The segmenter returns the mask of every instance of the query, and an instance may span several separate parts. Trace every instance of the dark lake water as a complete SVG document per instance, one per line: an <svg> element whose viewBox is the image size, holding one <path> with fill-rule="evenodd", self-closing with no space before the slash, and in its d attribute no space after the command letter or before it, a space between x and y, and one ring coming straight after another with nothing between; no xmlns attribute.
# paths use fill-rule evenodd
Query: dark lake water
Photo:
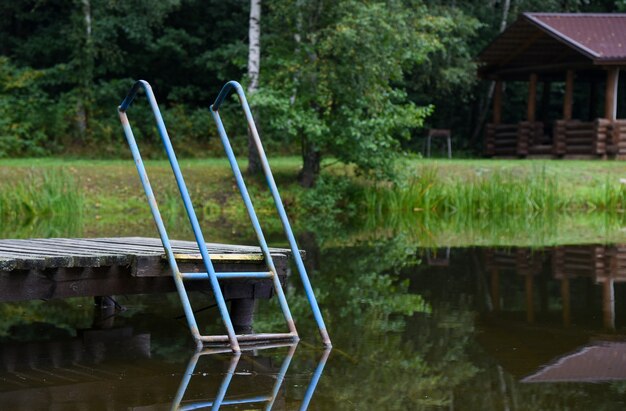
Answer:
<svg viewBox="0 0 626 411"><path fill-rule="evenodd" d="M196 354L176 294L115 297L124 310L110 317L95 309L92 298L80 298L57 301L0 304L0 410L158 410L179 409L299 410L622 410L626 404L626 245L584 245L541 248L456 248L418 249L398 235L378 240L333 241L331 234L322 241L310 233L300 234L300 246L308 250L307 262L334 345L333 351L323 351L297 278L291 278L287 293L303 340L297 345L261 348L238 356L219 351ZM275 331L282 320L273 303L259 302L255 329ZM216 309L208 308L199 313L199 321L219 330ZM193 298L202 306L202 294Z"/></svg>

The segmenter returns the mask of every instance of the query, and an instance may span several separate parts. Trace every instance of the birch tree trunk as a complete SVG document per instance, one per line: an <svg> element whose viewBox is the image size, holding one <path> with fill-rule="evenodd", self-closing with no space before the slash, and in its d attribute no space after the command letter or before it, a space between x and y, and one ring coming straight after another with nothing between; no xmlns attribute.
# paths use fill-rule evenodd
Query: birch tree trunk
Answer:
<svg viewBox="0 0 626 411"><path fill-rule="evenodd" d="M79 52L81 61L81 68L79 89L80 95L77 102L76 125L80 138L85 139L89 130L89 120L91 96L91 86L93 78L93 50L92 27L92 23L91 0L82 0L81 3L84 22L84 30L85 40L83 50Z"/></svg>
<svg viewBox="0 0 626 411"><path fill-rule="evenodd" d="M261 18L261 0L250 0L249 33L248 73L249 83L247 91L248 96L252 97L254 93L258 90L259 83L260 63L260 40L261 28L260 24ZM258 174L261 170L261 166L256 146L249 130L248 131L248 163L247 174ZM252 108L253 114L255 114L254 108Z"/></svg>

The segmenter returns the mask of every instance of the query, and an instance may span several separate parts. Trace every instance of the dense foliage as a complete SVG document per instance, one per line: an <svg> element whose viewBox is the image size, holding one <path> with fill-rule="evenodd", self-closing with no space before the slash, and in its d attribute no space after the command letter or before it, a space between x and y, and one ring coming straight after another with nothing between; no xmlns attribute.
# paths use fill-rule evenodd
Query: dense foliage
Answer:
<svg viewBox="0 0 626 411"><path fill-rule="evenodd" d="M626 8L623 0L573 0L569 1L503 0L478 1L368 0L278 0L262 2L260 85L252 99L265 142L284 152L302 151L304 167L301 177L305 185L311 185L319 174L321 161L326 155L357 166L358 170L374 176L389 176L394 156L401 149L416 149L426 127L452 127L459 141L473 144L488 98L487 85L476 81L474 57L498 32L505 23L513 21L521 11L618 11ZM90 156L117 156L126 152L115 109L134 79L143 78L152 83L175 141L184 155L207 155L208 142L215 135L207 108L224 82L232 78L247 83L249 2L241 0L166 0L157 2L145 0L19 0L0 3L0 139L0 156L25 156L67 153ZM137 135L149 144L156 142L151 120L143 104L137 104L134 120ZM223 117L232 126L241 116L228 106ZM236 135L242 138L246 131L239 125ZM237 138L236 146L245 147L245 139Z"/></svg>

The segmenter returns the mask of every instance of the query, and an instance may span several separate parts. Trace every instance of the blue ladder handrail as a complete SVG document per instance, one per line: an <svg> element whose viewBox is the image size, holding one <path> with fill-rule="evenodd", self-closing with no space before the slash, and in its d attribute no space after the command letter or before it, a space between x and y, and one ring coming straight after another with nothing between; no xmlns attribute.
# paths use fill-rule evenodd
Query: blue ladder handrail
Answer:
<svg viewBox="0 0 626 411"><path fill-rule="evenodd" d="M224 85L210 109L218 128L218 131L223 142L229 146L228 138L218 111L221 105L232 90L237 93L247 121L249 129L258 152L263 170L281 222L288 241L308 300L318 327L322 341L325 346L332 346L331 342L309 278L301 256L287 215L276 185L269 163L262 144L248 103L242 86L237 81L230 81ZM227 150L227 154L232 165L237 163L231 150Z"/></svg>
<svg viewBox="0 0 626 411"><path fill-rule="evenodd" d="M236 352L240 351L238 342L214 268L212 263L185 183L179 165L160 111L150 84L143 80L135 82L129 93L118 108L119 116L145 191L153 217L157 226L167 257L192 335L199 347L201 343L201 337L192 308L184 287L183 279L175 259L173 251L152 189L134 136L128 120L126 112L140 88L143 88L156 121L157 128L166 151L167 156L176 180L200 252L213 290L218 307L224 322L232 349Z"/></svg>

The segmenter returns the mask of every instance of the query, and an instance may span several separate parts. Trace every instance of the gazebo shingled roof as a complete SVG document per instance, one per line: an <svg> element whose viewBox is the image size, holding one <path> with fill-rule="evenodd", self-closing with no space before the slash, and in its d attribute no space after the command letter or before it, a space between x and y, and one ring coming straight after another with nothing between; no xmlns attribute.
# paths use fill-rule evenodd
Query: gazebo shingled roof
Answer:
<svg viewBox="0 0 626 411"><path fill-rule="evenodd" d="M529 71L541 72L558 71L565 67L582 70L591 69L595 66L620 65L626 66L626 14L587 14L541 13L523 13L520 17L495 39L479 54L478 59L484 64L479 71L480 77L489 78L496 77L513 78Z"/></svg>
<svg viewBox="0 0 626 411"><path fill-rule="evenodd" d="M604 158L611 157L626 158L626 119L618 119L619 71L626 68L626 14L536 13L523 13L518 19L495 38L477 57L481 63L479 74L482 78L494 80L492 121L487 124L485 138L485 154L489 156L510 156L523 157L531 155L561 157L585 156ZM522 121L503 123L502 110L504 83L511 81L528 82L528 91L526 113L520 111L518 118ZM562 115L557 119L550 114L551 83L564 83L562 95ZM574 113L574 87L585 83L586 91L581 94L586 100L584 109ZM599 103L599 84L604 84L603 107ZM541 97L539 107L537 89L538 84L542 85ZM605 113L597 113L601 107Z"/></svg>

